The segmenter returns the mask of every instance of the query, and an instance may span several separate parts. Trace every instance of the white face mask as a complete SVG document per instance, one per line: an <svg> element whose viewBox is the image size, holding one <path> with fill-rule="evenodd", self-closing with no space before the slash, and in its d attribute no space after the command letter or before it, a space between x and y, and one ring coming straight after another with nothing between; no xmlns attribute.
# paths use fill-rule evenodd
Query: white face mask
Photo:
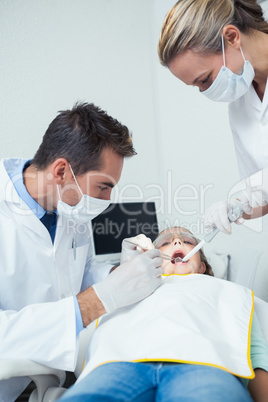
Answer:
<svg viewBox="0 0 268 402"><path fill-rule="evenodd" d="M224 63L216 78L210 87L206 90L200 92L211 100L218 102L232 102L236 100L247 92L255 76L255 72L250 62L246 61L241 46L240 49L241 53L244 60L244 65L243 72L240 76L236 74L226 67L225 63L224 40L222 35L223 62Z"/></svg>
<svg viewBox="0 0 268 402"><path fill-rule="evenodd" d="M110 205L110 200L104 200L88 196L83 194L70 165L69 166L72 173L77 186L82 196L81 200L75 206L71 206L68 204L62 201L60 194L59 187L57 187L59 198L57 209L59 216L64 216L65 218L74 220L77 223L86 223L92 220L106 209Z"/></svg>

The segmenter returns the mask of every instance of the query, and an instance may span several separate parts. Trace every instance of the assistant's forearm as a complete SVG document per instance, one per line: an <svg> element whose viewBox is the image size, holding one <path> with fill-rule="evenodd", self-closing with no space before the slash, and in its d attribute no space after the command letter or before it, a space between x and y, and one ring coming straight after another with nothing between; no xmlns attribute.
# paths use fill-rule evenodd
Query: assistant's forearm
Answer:
<svg viewBox="0 0 268 402"><path fill-rule="evenodd" d="M255 208L254 207L252 214L249 215L245 213L243 214L243 218L248 220L258 218L263 216L267 214L268 214L268 205L264 205L266 206Z"/></svg>

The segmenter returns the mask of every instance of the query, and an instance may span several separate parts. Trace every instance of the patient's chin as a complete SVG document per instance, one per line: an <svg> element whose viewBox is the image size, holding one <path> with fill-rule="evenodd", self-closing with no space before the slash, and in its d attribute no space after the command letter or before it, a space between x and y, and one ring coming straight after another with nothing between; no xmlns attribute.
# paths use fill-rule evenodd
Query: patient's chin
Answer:
<svg viewBox="0 0 268 402"><path fill-rule="evenodd" d="M164 261L162 265L163 270L163 274L166 275L176 274L185 275L194 272L193 265L190 261L186 263L182 263L174 264L169 261Z"/></svg>
<svg viewBox="0 0 268 402"><path fill-rule="evenodd" d="M184 264L178 264L180 265L175 265L174 269L174 273L176 274L180 274L183 275L192 273L192 268L191 266L187 264L188 265Z"/></svg>
<svg viewBox="0 0 268 402"><path fill-rule="evenodd" d="M175 265L170 262L166 261L166 262L162 264L163 272L164 275L169 275L174 273L174 269Z"/></svg>

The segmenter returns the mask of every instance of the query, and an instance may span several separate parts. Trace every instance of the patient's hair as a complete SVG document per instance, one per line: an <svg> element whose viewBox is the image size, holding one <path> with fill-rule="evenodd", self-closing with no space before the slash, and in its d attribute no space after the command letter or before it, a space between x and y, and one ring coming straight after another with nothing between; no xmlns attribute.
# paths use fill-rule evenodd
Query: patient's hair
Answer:
<svg viewBox="0 0 268 402"><path fill-rule="evenodd" d="M202 248L199 250L201 262L203 262L204 263L206 267L206 271L202 274L213 276L214 276L214 274L212 268L207 259ZM188 230L184 228L174 226L176 227L169 228L172 229L179 229L189 233L194 237L197 242L198 243L199 243L199 239L198 239ZM156 238L156 239L159 237L169 229L165 229L164 230L160 232Z"/></svg>
<svg viewBox="0 0 268 402"><path fill-rule="evenodd" d="M268 23L264 20L262 9L256 0L179 0L168 13L165 18L162 28L158 46L158 52L160 61L162 65L167 66L181 52L191 49L198 51L216 53L222 51L222 46L221 37L224 26L231 24L235 26L243 33L249 34L255 30L268 33Z"/></svg>
<svg viewBox="0 0 268 402"><path fill-rule="evenodd" d="M205 270L204 274L212 276L214 276L214 273L211 266L208 261L206 257L202 248L199 250L200 254L201 262L204 262L206 266L206 272Z"/></svg>
<svg viewBox="0 0 268 402"><path fill-rule="evenodd" d="M92 103L76 103L71 110L60 111L58 115L50 124L43 138L43 140L31 163L39 170L44 170L58 158L65 158L72 167L75 174L80 175L93 170L100 170L102 166L102 161L101 154L104 148L110 148L122 157L130 157L136 154L133 147L132 138L128 128L99 108Z"/></svg>

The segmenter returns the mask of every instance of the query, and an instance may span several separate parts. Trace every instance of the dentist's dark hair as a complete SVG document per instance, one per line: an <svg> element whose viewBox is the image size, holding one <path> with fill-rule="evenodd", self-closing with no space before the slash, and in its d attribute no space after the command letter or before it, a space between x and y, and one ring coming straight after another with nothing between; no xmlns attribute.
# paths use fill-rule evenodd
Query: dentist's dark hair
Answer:
<svg viewBox="0 0 268 402"><path fill-rule="evenodd" d="M101 153L103 149L109 148L121 156L126 157L130 157L136 154L132 141L132 136L127 127L115 119L110 116L104 111L92 103L76 103L71 110L60 111L58 116L51 122L43 138L42 142L31 163L39 170L44 170L58 158L65 158L70 164L75 174L80 175L89 171L101 169L102 164Z"/></svg>

